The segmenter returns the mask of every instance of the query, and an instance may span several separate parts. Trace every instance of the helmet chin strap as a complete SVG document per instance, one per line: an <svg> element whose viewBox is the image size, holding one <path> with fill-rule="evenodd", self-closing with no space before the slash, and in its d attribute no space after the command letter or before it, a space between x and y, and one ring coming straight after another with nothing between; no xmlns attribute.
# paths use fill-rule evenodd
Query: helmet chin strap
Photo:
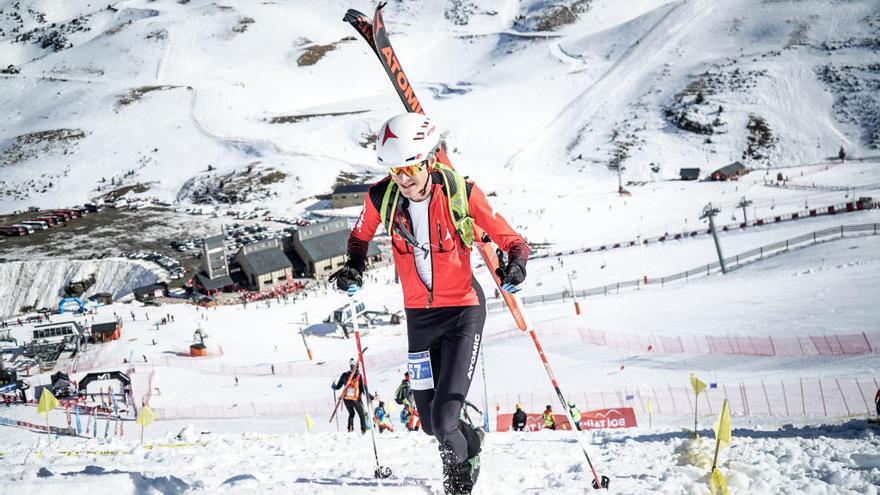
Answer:
<svg viewBox="0 0 880 495"><path fill-rule="evenodd" d="M431 167L428 168L429 172L428 174L424 185L420 192L420 196L421 196L423 200L425 196L426 198L428 188L431 182Z"/></svg>
<svg viewBox="0 0 880 495"><path fill-rule="evenodd" d="M423 187L420 192L420 195L423 199L427 194L428 187L431 183L431 175L433 171L433 165L436 159L432 156L431 160L427 168L428 173Z"/></svg>

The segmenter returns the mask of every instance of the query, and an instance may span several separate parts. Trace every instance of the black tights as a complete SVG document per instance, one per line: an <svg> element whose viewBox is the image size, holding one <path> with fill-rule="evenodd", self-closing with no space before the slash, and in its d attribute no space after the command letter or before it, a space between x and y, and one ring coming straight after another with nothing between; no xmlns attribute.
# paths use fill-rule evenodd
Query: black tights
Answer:
<svg viewBox="0 0 880 495"><path fill-rule="evenodd" d="M441 447L451 451L459 463L474 455L476 447L472 432L461 423L460 414L476 369L484 323L486 318L485 300L479 286L475 283L480 302L478 306L419 309L407 309L408 341L409 352L419 352L429 350L435 388L427 390L413 390L416 406L420 415L421 425L424 432L437 438Z"/></svg>

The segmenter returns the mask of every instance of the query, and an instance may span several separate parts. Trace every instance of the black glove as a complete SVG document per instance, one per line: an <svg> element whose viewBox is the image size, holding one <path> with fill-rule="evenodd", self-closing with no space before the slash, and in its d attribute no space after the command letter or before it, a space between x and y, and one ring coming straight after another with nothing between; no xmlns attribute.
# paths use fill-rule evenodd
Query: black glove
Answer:
<svg viewBox="0 0 880 495"><path fill-rule="evenodd" d="M339 290L346 291L351 296L363 285L362 272L355 267L347 264L331 275L328 280L331 283L335 282L336 286Z"/></svg>
<svg viewBox="0 0 880 495"><path fill-rule="evenodd" d="M525 280L526 272L525 263L519 259L511 257L505 265L503 255L499 249L499 266L496 270L496 273L502 282L501 289L509 293L515 293L521 289L517 286Z"/></svg>

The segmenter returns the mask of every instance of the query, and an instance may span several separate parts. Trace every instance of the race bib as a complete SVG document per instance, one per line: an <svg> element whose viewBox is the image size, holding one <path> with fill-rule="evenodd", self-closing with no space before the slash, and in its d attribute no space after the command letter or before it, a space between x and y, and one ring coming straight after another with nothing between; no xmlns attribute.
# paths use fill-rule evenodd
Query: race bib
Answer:
<svg viewBox="0 0 880 495"><path fill-rule="evenodd" d="M421 351L423 352L408 353L408 369L410 376L412 390L430 390L434 388L434 383L429 351Z"/></svg>
<svg viewBox="0 0 880 495"><path fill-rule="evenodd" d="M344 398L347 400L357 400L357 391L355 387L346 387Z"/></svg>

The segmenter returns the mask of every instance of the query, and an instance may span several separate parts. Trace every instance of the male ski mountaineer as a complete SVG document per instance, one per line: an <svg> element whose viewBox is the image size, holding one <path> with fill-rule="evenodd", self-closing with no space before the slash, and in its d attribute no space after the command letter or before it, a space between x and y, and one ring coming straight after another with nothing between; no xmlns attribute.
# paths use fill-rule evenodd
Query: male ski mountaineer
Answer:
<svg viewBox="0 0 880 495"><path fill-rule="evenodd" d="M354 432L354 416L356 411L359 419L361 433L366 433L368 427L366 415L361 398L364 389L363 378L359 372L357 360L351 358L349 366L349 371L343 372L337 382L331 384L331 388L334 390L342 389L343 402L348 413L347 432Z"/></svg>
<svg viewBox="0 0 880 495"><path fill-rule="evenodd" d="M393 257L401 282L407 319L409 362L412 388L423 431L437 438L443 463L444 487L447 494L469 494L477 477L483 432L460 420L460 415L473 375L486 316L485 298L479 285L473 277L470 259L474 223L483 228L495 243L508 254L509 263L498 270L505 290L515 292L526 277L525 268L530 251L525 241L489 205L483 192L472 182L466 181L446 164L440 163L435 154L440 148L440 131L430 118L411 112L393 117L380 128L376 145L378 163L389 171L389 176L371 186L360 217L348 240L348 263L331 277L339 289L354 293L362 284L368 245L381 223L391 235Z"/></svg>

